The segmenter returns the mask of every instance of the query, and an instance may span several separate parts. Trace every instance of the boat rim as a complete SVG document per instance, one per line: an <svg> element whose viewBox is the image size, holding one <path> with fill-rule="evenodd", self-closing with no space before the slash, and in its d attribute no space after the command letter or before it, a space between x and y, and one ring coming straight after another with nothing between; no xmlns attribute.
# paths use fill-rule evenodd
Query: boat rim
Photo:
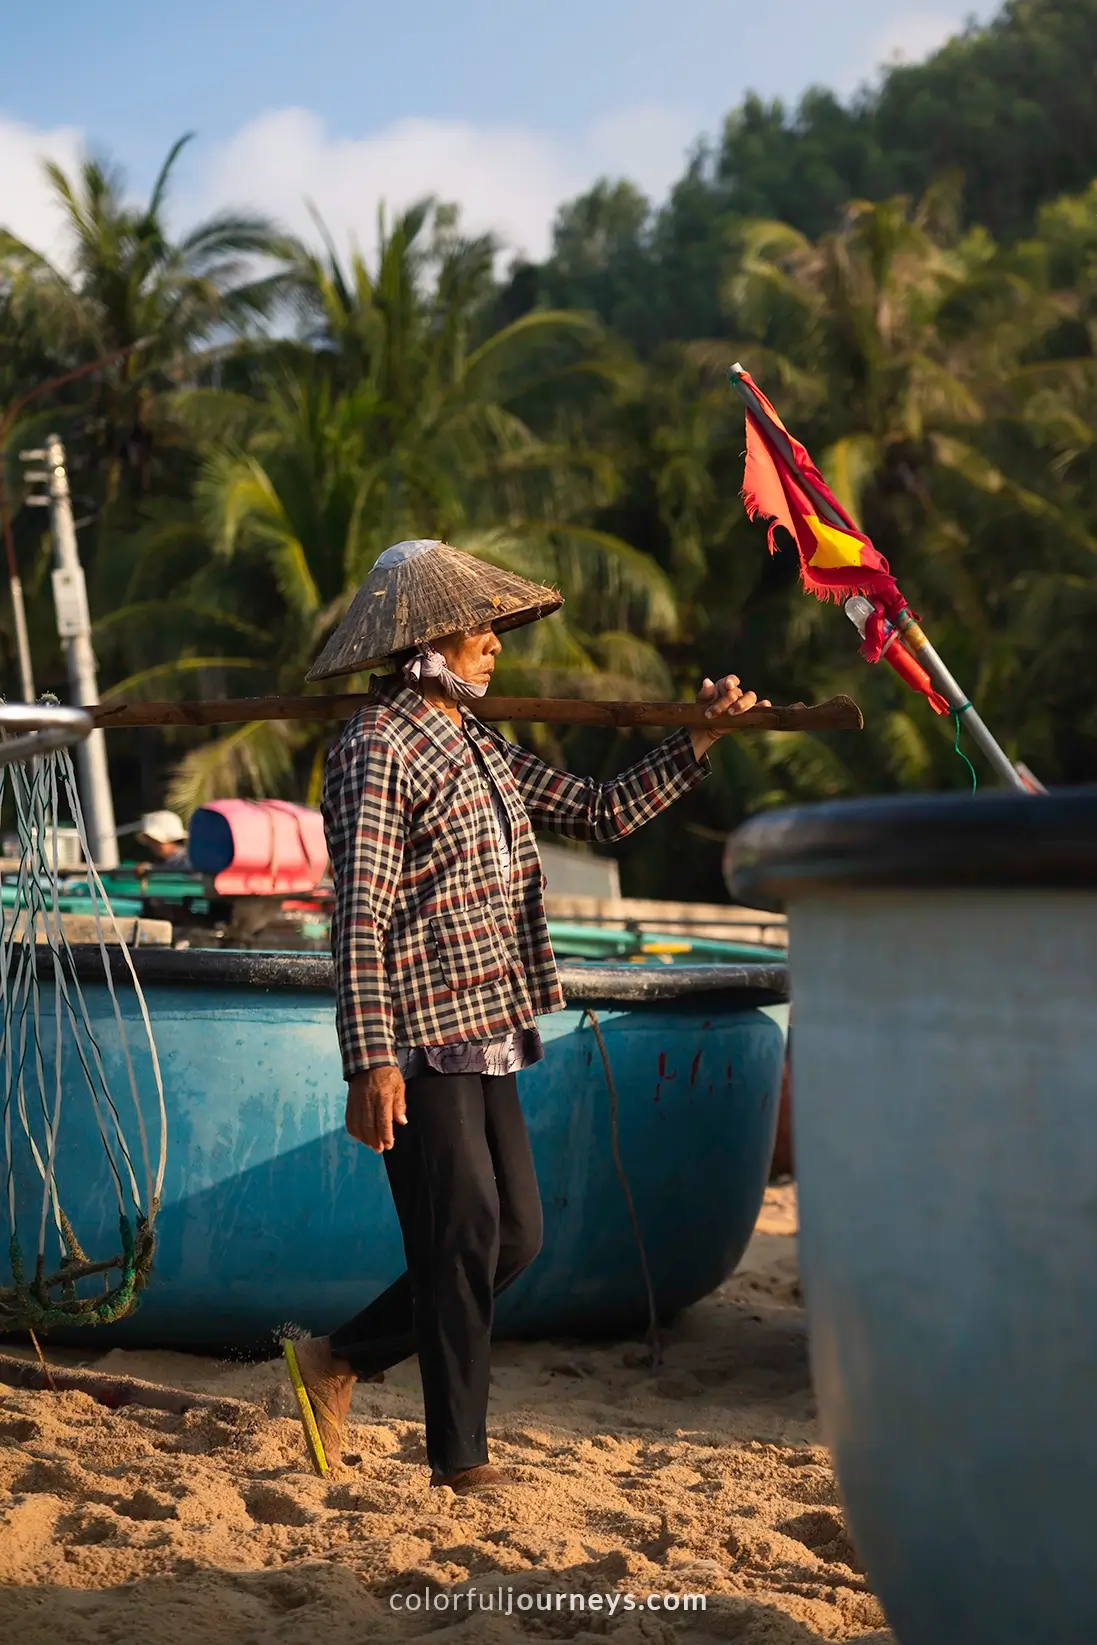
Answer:
<svg viewBox="0 0 1097 1645"><path fill-rule="evenodd" d="M886 889L1081 889L1097 885L1097 784L1036 795L1000 791L972 796L968 793L873 798L772 811L749 820L729 839L725 859L726 880L734 895L759 907L773 908L810 894Z"/></svg>
<svg viewBox="0 0 1097 1645"><path fill-rule="evenodd" d="M788 964L741 962L670 965L607 964L598 961L558 967L567 1005L708 1001L738 1008L750 1005L785 1003L789 996ZM127 951L141 986L220 987L334 993L334 970L330 956L321 953L242 950L133 948ZM83 983L103 980L103 952L96 943L71 946L76 974ZM117 982L129 979L127 959L118 947L110 946L112 974ZM37 969L43 980L51 976L53 954L44 943L37 948Z"/></svg>

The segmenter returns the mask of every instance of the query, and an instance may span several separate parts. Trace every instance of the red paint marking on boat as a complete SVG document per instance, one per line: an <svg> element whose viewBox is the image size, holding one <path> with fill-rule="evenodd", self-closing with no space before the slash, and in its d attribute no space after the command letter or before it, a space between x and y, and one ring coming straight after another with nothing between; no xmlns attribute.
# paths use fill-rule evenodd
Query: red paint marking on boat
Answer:
<svg viewBox="0 0 1097 1645"><path fill-rule="evenodd" d="M672 1080L677 1077L675 1073L668 1073L667 1066L666 1052L660 1052L658 1058L658 1065L660 1080Z"/></svg>
<svg viewBox="0 0 1097 1645"><path fill-rule="evenodd" d="M699 1049L692 1060L690 1076L690 1087L695 1085L700 1066L702 1060L703 1052Z"/></svg>

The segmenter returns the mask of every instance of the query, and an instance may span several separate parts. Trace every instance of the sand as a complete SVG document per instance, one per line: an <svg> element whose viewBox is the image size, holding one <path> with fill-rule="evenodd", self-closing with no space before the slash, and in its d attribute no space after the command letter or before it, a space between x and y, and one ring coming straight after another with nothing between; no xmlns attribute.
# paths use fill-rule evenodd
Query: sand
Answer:
<svg viewBox="0 0 1097 1645"><path fill-rule="evenodd" d="M356 1390L344 1468L328 1481L308 1471L280 1362L244 1366L166 1352L108 1352L85 1364L246 1401L230 1413L193 1410L182 1416L131 1407L112 1413L83 1393L22 1392L0 1387L0 1635L23 1644L202 1645L317 1640L324 1645L445 1637L490 1645L532 1637L652 1645L721 1641L750 1645L808 1645L823 1640L892 1641L844 1529L832 1471L816 1430L796 1267L794 1189L772 1188L741 1272L667 1332L663 1366L652 1374L641 1344L500 1344L494 1356L491 1426L493 1459L511 1467L516 1483L475 1499L428 1487L415 1362ZM570 1595L617 1595L615 1609L580 1609ZM704 1612L669 1608L686 1594L705 1596ZM490 1596L512 1614L481 1609Z"/></svg>

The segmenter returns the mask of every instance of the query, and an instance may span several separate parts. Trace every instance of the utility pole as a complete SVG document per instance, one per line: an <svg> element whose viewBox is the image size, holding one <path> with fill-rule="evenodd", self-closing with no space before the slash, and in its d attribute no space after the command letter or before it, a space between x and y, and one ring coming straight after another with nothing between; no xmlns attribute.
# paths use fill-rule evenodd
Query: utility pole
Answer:
<svg viewBox="0 0 1097 1645"><path fill-rule="evenodd" d="M9 581L20 688L25 704L34 704L35 696L32 664L22 584L15 555L14 541L6 491L5 452L0 443L0 517Z"/></svg>
<svg viewBox="0 0 1097 1645"><path fill-rule="evenodd" d="M79 556L63 444L58 436L50 434L45 449L22 453L23 460L45 460L45 471L27 472L27 480L47 483L49 497L28 497L28 502L49 506L55 559L52 582L58 632L66 658L73 702L82 708L99 702L96 661L93 649L85 579ZM100 868L115 868L119 862L115 821L104 734L97 729L77 748L89 847L94 863Z"/></svg>
<svg viewBox="0 0 1097 1645"><path fill-rule="evenodd" d="M156 337L148 336L54 378L40 383L10 404L0 420L0 524L8 570L21 689L27 704L35 701L34 683L22 585L18 572L6 484L6 448L8 435L21 411L39 397L87 376L96 374L112 363L150 345ZM28 499L45 505L49 499Z"/></svg>

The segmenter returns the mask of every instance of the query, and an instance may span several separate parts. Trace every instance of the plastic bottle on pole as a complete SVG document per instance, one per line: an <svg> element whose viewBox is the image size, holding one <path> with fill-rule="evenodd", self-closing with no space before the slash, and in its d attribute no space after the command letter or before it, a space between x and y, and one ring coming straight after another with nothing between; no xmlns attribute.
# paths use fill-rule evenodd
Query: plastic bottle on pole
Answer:
<svg viewBox="0 0 1097 1645"><path fill-rule="evenodd" d="M909 688L925 696L935 713L942 715L950 713L950 706L946 699L934 689L930 676L904 646L898 631L893 625L887 623L881 656ZM864 640L867 621L875 609L871 601L863 595L853 595L845 603L846 614Z"/></svg>

